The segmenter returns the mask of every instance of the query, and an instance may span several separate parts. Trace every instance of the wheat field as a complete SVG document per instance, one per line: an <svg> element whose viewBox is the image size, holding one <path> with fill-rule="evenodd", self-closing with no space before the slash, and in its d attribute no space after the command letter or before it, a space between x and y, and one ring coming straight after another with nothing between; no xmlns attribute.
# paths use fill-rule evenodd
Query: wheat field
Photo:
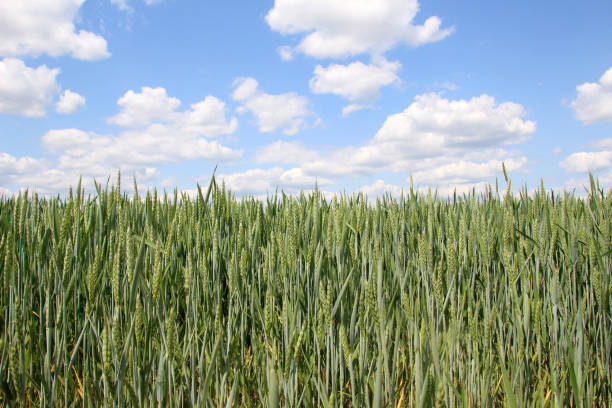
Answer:
<svg viewBox="0 0 612 408"><path fill-rule="evenodd" d="M3 406L37 406L366 407L567 407L612 407L612 337L611 310L612 190L605 194L593 177L587 197L547 192L543 186L533 194L513 194L494 190L444 198L411 190L398 198L383 195L370 202L363 194L343 195L326 201L318 190L293 197L280 193L263 201L247 197L239 199L214 179L194 197L136 190L129 196L120 189L120 175L113 186L96 185L97 193L86 196L80 184L61 197L43 199L27 192L0 199L0 401Z"/></svg>

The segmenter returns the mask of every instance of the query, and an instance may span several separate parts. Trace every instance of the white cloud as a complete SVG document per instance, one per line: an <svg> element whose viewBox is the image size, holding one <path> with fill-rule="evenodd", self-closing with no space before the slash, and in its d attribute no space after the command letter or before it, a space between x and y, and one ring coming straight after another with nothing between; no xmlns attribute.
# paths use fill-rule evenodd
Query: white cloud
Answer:
<svg viewBox="0 0 612 408"><path fill-rule="evenodd" d="M282 46L277 48L277 51L281 57L282 60L287 61L293 60L294 56L294 53L291 47L287 46Z"/></svg>
<svg viewBox="0 0 612 408"><path fill-rule="evenodd" d="M119 98L117 104L121 107L121 111L116 115L106 121L125 127L133 127L144 126L154 122L165 122L171 120L174 112L180 105L180 100L173 97L168 97L165 89L161 87L154 88L148 87L142 87L140 93L137 93L132 90L127 91L121 98Z"/></svg>
<svg viewBox="0 0 612 408"><path fill-rule="evenodd" d="M256 153L256 162L259 163L308 163L307 162L319 159L320 155L317 151L308 149L300 142L292 142L279 141L259 149Z"/></svg>
<svg viewBox="0 0 612 408"><path fill-rule="evenodd" d="M108 123L113 123L122 127L138 129L157 124L156 129L167 127L169 131L184 133L200 134L209 137L214 137L234 133L238 128L237 118L231 118L228 123L226 116L226 104L214 96L209 95L203 100L190 105L190 109L178 113L177 108L182 104L179 99L168 96L166 90L161 87L156 88L142 87L139 93L130 90L118 99L117 103L121 109L118 114L107 119Z"/></svg>
<svg viewBox="0 0 612 408"><path fill-rule="evenodd" d="M558 155L562 153L562 148L560 146L556 146L553 150L553 152L552 150L553 155Z"/></svg>
<svg viewBox="0 0 612 408"><path fill-rule="evenodd" d="M578 93L577 97L570 105L575 111L575 117L587 124L599 122L607 122L612 121L612 67L603 74L598 83L584 83L576 87Z"/></svg>
<svg viewBox="0 0 612 408"><path fill-rule="evenodd" d="M288 153L286 162L298 163L304 174L332 179L350 177L372 176L385 172L412 175L415 182L437 187L441 193L452 192L456 187L458 192L466 192L488 179L501 174L503 161L509 171L524 171L528 159L519 151L508 151L503 147L525 141L535 132L535 123L524 119L525 112L522 106L511 102L497 104L492 97L485 95L467 100L447 100L436 94L424 94L416 97L413 103L401 113L390 115L374 137L360 146L348 146L326 154L312 152L306 160L300 160L301 153ZM383 191L398 192L400 187L387 185L384 181L360 189L369 193ZM291 147L274 146L272 157L280 157L284 150L291 152Z"/></svg>
<svg viewBox="0 0 612 408"><path fill-rule="evenodd" d="M487 182L481 181L483 182L469 183L461 183L440 185L436 185L425 187L424 186L417 189L420 193L424 194L428 192L429 187L432 187L432 193L437 192L438 197L444 198L451 197L456 193L459 196L466 194L471 194L475 190L476 194L482 193L486 191L490 184Z"/></svg>
<svg viewBox="0 0 612 408"><path fill-rule="evenodd" d="M474 183L459 183L443 184L437 183L426 185L422 185L414 184L414 189L415 193L424 195L431 191L432 195L437 192L438 197L444 199L448 197L452 197L455 193L459 196L465 194L470 194L475 190L477 194L485 191L490 184L486 182L478 182ZM366 194L371 201L384 195L388 194L397 199L403 193L405 197L410 191L410 185L402 186L388 183L380 179L371 184L362 186L357 190Z"/></svg>
<svg viewBox="0 0 612 408"><path fill-rule="evenodd" d="M307 174L316 175L323 177L353 177L373 175L380 171L384 170L387 164L383 156L377 162L367 163L359 160L358 155L359 149L352 146L348 146L320 157L318 160L314 160L303 163L302 167Z"/></svg>
<svg viewBox="0 0 612 408"><path fill-rule="evenodd" d="M91 32L83 30L76 31L73 21L77 18L79 9L85 0L21 0L17 1L0 1L0 56L14 57L25 55L37 56L45 53L51 56L57 56L69 54L74 58L86 60L94 60L110 56L107 47L107 43L104 38Z"/></svg>
<svg viewBox="0 0 612 408"><path fill-rule="evenodd" d="M467 100L448 100L434 93L415 96L415 101L403 112L389 116L367 149L381 149L390 154L394 151L403 156L407 155L414 157L432 155L475 148L489 148L495 146L520 143L526 141L536 130L535 122L523 120L521 117L525 115L525 109L519 104L508 102L497 104L492 96L484 95Z"/></svg>
<svg viewBox="0 0 612 408"><path fill-rule="evenodd" d="M244 78L239 78L234 81L235 88L232 94L232 98L242 104L237 111L244 114L248 109L257 119L257 123L260 132L265 133L280 130L287 135L294 135L307 126L306 119L311 113L308 108L308 99L295 93L271 94L265 93L258 88L258 82L253 78L248 77Z"/></svg>
<svg viewBox="0 0 612 408"><path fill-rule="evenodd" d="M61 96L60 99L56 104L56 112L63 114L68 114L76 112L81 106L85 106L86 101L84 97L79 94L66 89Z"/></svg>
<svg viewBox="0 0 612 408"><path fill-rule="evenodd" d="M342 112L342 116L345 117L349 116L351 114L360 110L367 109L371 109L372 107L371 105L357 104L350 104L343 107Z"/></svg>
<svg viewBox="0 0 612 408"><path fill-rule="evenodd" d="M184 132L201 134L208 137L217 137L223 135L228 135L234 133L238 130L238 121L234 116L228 122L225 116L227 110L225 103L213 96L207 95L204 100L190 105L190 109L179 114L174 121L174 126L178 126Z"/></svg>
<svg viewBox="0 0 612 408"><path fill-rule="evenodd" d="M243 150L235 150L209 138L234 133L237 129L237 119L226 119L226 108L223 102L212 96L208 96L203 100L191 105L189 109L181 112L172 109L180 105L180 101L168 98L163 88L158 88L153 101L164 101L169 103L149 103L151 98L144 98L142 94L128 92L130 98L122 99L125 103L119 103L121 109L119 122L127 126L117 134L103 135L80 129L56 129L48 131L42 138L43 146L52 154L57 156L56 162L35 174L20 177L19 181L25 185L36 186L46 191L63 190L81 175L85 177L102 179L113 174L119 169L125 174L136 175L138 179L144 181L154 179L159 176L158 166L190 160L231 161L242 156Z"/></svg>
<svg viewBox="0 0 612 408"><path fill-rule="evenodd" d="M44 163L42 161L29 157L24 157L18 158L6 153L0 152L0 188L18 180L20 178L32 174L37 174L42 171L45 167Z"/></svg>
<svg viewBox="0 0 612 408"><path fill-rule="evenodd" d="M51 69L44 64L34 69L26 66L21 60L12 58L6 58L0 61L0 113L14 114L30 117L42 117L46 115L46 106L51 103L54 95L58 93L60 88L56 82L56 77L60 72L59 68Z"/></svg>
<svg viewBox="0 0 612 408"><path fill-rule="evenodd" d="M467 184L471 181L492 177L502 171L502 160L491 160L484 162L478 162L466 160L457 160L451 157L447 163L438 165L434 167L417 171L413 173L413 180L418 183L433 184L437 184L460 185ZM528 162L525 156L516 158L508 157L504 162L507 171L513 171L521 168Z"/></svg>
<svg viewBox="0 0 612 408"><path fill-rule="evenodd" d="M51 152L58 153L57 169L68 173L99 177L104 177L120 169L130 172L143 172L149 168L182 161L203 159L218 161L234 160L242 155L242 151L233 150L215 141L210 141L193 133L184 132L180 133L165 125L154 124L146 128L125 131L116 136L105 136L77 129L61 129L48 131L43 137L43 144Z"/></svg>
<svg viewBox="0 0 612 408"><path fill-rule="evenodd" d="M372 101L379 97L379 90L381 87L400 82L397 72L402 65L398 62L390 62L382 58L376 63L367 65L359 61L346 65L336 64L332 64L327 67L316 65L314 72L314 77L310 79L309 85L312 92L318 94L332 93L338 95L351 101Z"/></svg>
<svg viewBox="0 0 612 408"><path fill-rule="evenodd" d="M291 192L295 192L301 189L310 189L314 187L315 183L320 186L332 184L331 180L305 175L303 171L299 168L294 168L286 170L280 167L275 167L268 169L250 169L243 172L239 172L230 174L220 174L216 177L219 182L224 181L227 186L234 192L249 193L271 193L277 188L284 191Z"/></svg>
<svg viewBox="0 0 612 408"><path fill-rule="evenodd" d="M403 190L404 194L409 190L404 187L392 184L385 183L383 179L378 179L373 183L369 185L365 185L360 187L357 191L361 191L367 195L369 199L380 197L388 193L395 197L399 197L402 193Z"/></svg>
<svg viewBox="0 0 612 408"><path fill-rule="evenodd" d="M605 149L612 150L612 138L603 138L605 139L600 139L592 142L588 144L588 146L594 149Z"/></svg>
<svg viewBox="0 0 612 408"><path fill-rule="evenodd" d="M584 151L572 153L560 162L559 166L567 171L577 173L592 173L599 179L600 185L604 190L612 188L612 138L604 138L588 143L586 147L592 149L600 149L596 151ZM588 177L575 177L569 179L563 187L567 190L576 189L577 193L584 195L585 190L582 186L587 186L589 190L590 182Z"/></svg>
<svg viewBox="0 0 612 408"><path fill-rule="evenodd" d="M570 155L560 162L560 166L568 171L577 172L593 172L612 167L612 150L602 150L604 151L590 152L577 152Z"/></svg>
<svg viewBox="0 0 612 408"><path fill-rule="evenodd" d="M519 155L505 151L502 146L520 143L528 139L535 131L535 123L521 119L525 112L521 105L509 102L496 104L494 98L484 95L467 100L447 100L436 94L425 94L416 96L414 102L402 112L389 116L375 136L363 145L356 147L348 146L319 159L302 164L306 173L334 177L372 175L384 170L399 173L427 172L434 168L462 160L466 162L483 163L494 159L498 161L511 159L526 163ZM476 177L487 177L483 173Z"/></svg>
<svg viewBox="0 0 612 408"><path fill-rule="evenodd" d="M14 175L30 173L40 170L43 165L39 160L29 157L18 158L6 153L0 152L0 177L4 177Z"/></svg>
<svg viewBox="0 0 612 408"><path fill-rule="evenodd" d="M574 177L569 179L561 186L553 188L556 191L562 194L565 190L569 192L574 191L575 196L585 199L591 191L590 179L587 175L586 177ZM599 188L603 190L606 195L612 188L612 169L610 170L594 176L595 181L599 183Z"/></svg>
<svg viewBox="0 0 612 408"><path fill-rule="evenodd" d="M17 159L5 154L0 154L0 187L15 182L24 187L32 187L42 192L53 193L64 192L71 185L75 185L80 175L87 180L87 186L93 187L93 178L102 180L120 169L124 176L130 176L124 181L130 184L132 175L144 182L157 179L160 175L159 166L191 160L209 160L215 162L225 162L241 158L244 150L236 150L208 138L232 134L238 129L236 118L227 119L225 103L210 95L183 112L164 108L164 104L147 104L150 100L137 93L128 92L131 98L123 99L127 103L119 104L123 116L117 115L126 126L116 134L103 135L80 129L54 129L46 132L42 138L42 144L55 159L43 162L28 158ZM179 106L180 101L168 98L164 89L159 87L157 94L165 97L156 100L171 101L170 108Z"/></svg>
<svg viewBox="0 0 612 408"><path fill-rule="evenodd" d="M271 29L284 34L305 34L294 50L318 58L337 58L365 53L379 55L401 43L411 46L417 46L443 39L454 31L453 27L441 29L441 21L439 17L433 16L426 19L423 25L414 25L413 21L419 10L418 0L380 0L374 1L360 0L349 2L342 0L276 0L274 6L265 17ZM289 55L285 48L285 54Z"/></svg>

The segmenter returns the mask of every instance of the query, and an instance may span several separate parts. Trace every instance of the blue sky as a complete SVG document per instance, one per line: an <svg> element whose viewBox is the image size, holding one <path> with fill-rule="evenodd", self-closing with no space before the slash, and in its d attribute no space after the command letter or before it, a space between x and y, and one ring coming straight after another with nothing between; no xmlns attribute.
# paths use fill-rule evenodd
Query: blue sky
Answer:
<svg viewBox="0 0 612 408"><path fill-rule="evenodd" d="M501 176L502 160L509 171L514 189L538 187L541 177L548 188L582 191L591 170L606 190L612 187L612 7L611 1L541 1L495 2L487 1L345 0L209 1L149 0L0 0L0 194L11 194L25 188L44 194L62 194L82 176L87 189L122 170L122 186L129 190L134 175L142 187L189 190L208 182L212 169L218 164L217 175L237 194L265 195L278 188L290 193L313 189L315 181L325 193L363 191L372 197L387 192L396 195L412 181L419 188L436 187L442 195L481 189Z"/></svg>

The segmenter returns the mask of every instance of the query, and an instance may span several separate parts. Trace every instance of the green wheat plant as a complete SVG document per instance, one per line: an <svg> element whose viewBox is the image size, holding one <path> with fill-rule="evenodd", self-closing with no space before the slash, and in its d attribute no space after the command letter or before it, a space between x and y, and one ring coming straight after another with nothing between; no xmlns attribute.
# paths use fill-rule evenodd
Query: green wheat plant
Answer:
<svg viewBox="0 0 612 408"><path fill-rule="evenodd" d="M547 407L612 407L612 277L612 191L604 192L593 178L586 198L539 189L530 196L525 188L513 196L508 178L505 196L495 189L443 198L434 192L420 193L412 188L397 198L386 195L370 200L363 194L344 195L326 200L318 190L293 196L279 193L262 201L251 197L237 198L214 178L194 195L137 190L130 195L121 190L119 174L115 186L96 184L96 194L86 195L81 183L61 197L44 198L27 191L0 199L0 398L1 406L110 407L196 406L203 407Z"/></svg>

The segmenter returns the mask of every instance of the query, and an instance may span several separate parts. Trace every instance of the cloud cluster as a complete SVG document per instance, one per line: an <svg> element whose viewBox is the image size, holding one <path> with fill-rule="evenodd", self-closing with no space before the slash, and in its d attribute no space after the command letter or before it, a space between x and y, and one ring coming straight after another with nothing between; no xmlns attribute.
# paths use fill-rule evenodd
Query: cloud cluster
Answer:
<svg viewBox="0 0 612 408"><path fill-rule="evenodd" d="M226 119L226 107L224 102L211 95L200 101L191 105L189 109L181 112L177 111L182 102L177 98L168 96L166 90L162 87L153 88L144 86L139 93L129 89L116 103L121 108L118 114L107 119L109 123L132 129L152 128L164 130L177 134L196 134L208 137L215 137L234 133L238 128L237 118Z"/></svg>
<svg viewBox="0 0 612 408"><path fill-rule="evenodd" d="M209 138L232 134L238 129L237 118L226 119L226 105L214 96L208 96L203 100L191 105L189 109L181 112L175 110L180 106L180 100L168 96L164 88L142 87L141 92L127 91L118 101L120 112L108 120L125 128L115 136L101 135L77 129L51 130L44 135L43 143L51 152L61 152L58 168L67 170L97 174L105 174L111 169L122 168L134 170L185 160L205 159L218 160L231 160L241 156L243 152L230 149Z"/></svg>
<svg viewBox="0 0 612 408"><path fill-rule="evenodd" d="M304 168L311 172L337 176L374 174L382 168L398 173L406 173L420 171L429 171L433 168L445 165L444 160L455 162L466 157L482 161L489 160L495 155L502 157L509 153L499 147L525 142L536 130L535 122L522 119L526 112L521 105L510 102L496 104L494 98L486 95L466 100L449 100L438 94L423 94L416 96L414 102L402 112L389 116L374 137L361 146L344 148L323 159L305 164ZM479 151L487 151L486 155L476 156ZM475 178L483 177L483 173L475 173Z"/></svg>
<svg viewBox="0 0 612 408"><path fill-rule="evenodd" d="M89 180L93 178L101 180L120 169L130 177L135 174L139 181L145 182L159 176L158 166L190 160L230 161L241 157L244 152L223 145L213 138L234 133L238 128L237 118L227 118L227 110L224 102L211 95L179 112L180 100L168 96L165 89L143 87L140 92L128 91L117 101L120 112L108 120L122 127L118 133L106 135L75 128L49 130L42 138L43 145L50 154L57 157L56 162L52 164L29 158L15 158L5 154L0 160L0 185L12 182L44 192L64 191L70 185L74 185L80 174Z"/></svg>
<svg viewBox="0 0 612 408"><path fill-rule="evenodd" d="M299 168L293 168L286 170L280 167L275 167L268 169L251 169L246 171L229 174L220 173L217 177L219 181L224 181L226 185L230 187L232 191L243 193L273 193L277 186L282 186L283 190L289 192L295 192L301 189L312 189L316 182L319 185L328 185L333 183L329 180L324 178L318 178L304 174L303 170Z"/></svg>
<svg viewBox="0 0 612 408"><path fill-rule="evenodd" d="M308 99L295 93L272 94L268 94L260 90L258 82L254 78L248 77L243 78L239 78L234 81L234 90L232 94L232 99L242 104L237 111L240 113L250 112L255 116L260 132L266 133L281 130L284 135L294 135L307 126L306 118L312 115L308 107L309 103Z"/></svg>
<svg viewBox="0 0 612 408"><path fill-rule="evenodd" d="M0 113L19 115L27 117L46 117L46 109L61 92L61 88L55 79L61 70L42 65L35 68L26 66L23 61L17 58L23 56L38 56L45 54L55 57L64 55L83 60L97 60L110 56L106 40L102 37L86 30L76 30L74 22L78 17L78 11L85 0L22 0L21 1L0 1L0 57L4 57L0 62ZM56 103L56 112L64 114L73 113L85 104L85 99L80 95L70 90L65 90Z"/></svg>
<svg viewBox="0 0 612 408"><path fill-rule="evenodd" d="M292 48L285 46L280 49L284 59L290 58L293 52L300 52L316 58L339 58L366 53L379 56L399 43L411 46L416 46L441 40L453 32L453 27L441 28L441 19L436 16L428 17L422 25L416 25L412 23L419 10L418 0L381 0L373 1L361 0L349 2L342 0L276 0L274 6L266 16L266 21L272 29L283 34L299 34L304 35L298 45Z"/></svg>
<svg viewBox="0 0 612 408"><path fill-rule="evenodd" d="M433 189L429 186L417 184L413 186L414 191L419 194L424 194L437 192L438 196L443 198L450 197L455 193L458 195L468 194L475 190L477 194L485 191L490 183L482 182L473 182L471 183L457 183L451 184L435 185ZM385 182L380 179L371 184L362 186L357 190L366 194L370 200L383 195L388 194L397 199L403 193L405 197L410 191L410 184L402 186Z"/></svg>
<svg viewBox="0 0 612 408"><path fill-rule="evenodd" d="M48 68L45 64L35 68L27 67L21 59L11 58L5 58L0 61L0 113L36 118L45 117L47 113L47 108L60 92L61 88L56 79L60 72L58 68ZM67 89L61 94L55 105L56 112L63 114L68 114L76 112L78 108L85 105L85 98L77 93Z"/></svg>
<svg viewBox="0 0 612 408"><path fill-rule="evenodd" d="M587 124L599 122L612 122L612 67L602 75L599 81L595 83L587 82L577 86L577 98L569 105L574 109L576 118Z"/></svg>
<svg viewBox="0 0 612 408"><path fill-rule="evenodd" d="M518 151L507 150L506 146L524 142L536 131L535 122L523 119L525 111L521 105L511 102L497 103L493 97L484 95L467 100L449 100L438 94L425 94L416 96L414 101L402 112L389 116L374 137L360 146L347 146L332 152L324 153L307 147L300 143L276 142L257 151L257 163L284 163L298 165L303 175L331 181L341 178L370 177L385 172L392 172L397 174L412 175L414 182L438 187L441 194L452 193L455 188L460 192L467 192L474 188L484 188L483 180L500 174L503 160L508 171L522 171L527 163L527 158ZM373 184L364 186L361 190L369 193L384 192L398 193L402 187L378 181ZM254 168L249 174L256 178L259 173ZM257 184L253 182L253 190Z"/></svg>
<svg viewBox="0 0 612 408"><path fill-rule="evenodd" d="M106 40L102 37L91 32L83 30L77 32L73 22L77 17L78 11L85 0L21 0L17 1L0 1L0 55L10 57L28 55L37 56L45 53L51 56L69 55L75 58L85 60L96 60L110 56Z"/></svg>
<svg viewBox="0 0 612 408"><path fill-rule="evenodd" d="M352 102L341 110L344 118L357 111L373 107L368 103L377 99L381 87L401 82L397 74L401 67L401 63L387 61L384 57L385 52L400 44L404 44L414 47L443 39L454 31L454 27L441 28L441 19L436 16L431 16L421 25L417 25L413 22L419 10L419 0L389 0L367 1L361 0L348 2L341 0L276 0L274 6L266 16L266 20L271 29L284 34L298 35L302 38L296 46L283 45L276 49L283 60L291 60L296 52L317 58L343 58L364 54L370 55L371 59L370 65L357 61L347 64L331 64L326 67L317 64L309 84L311 92L318 94L335 94Z"/></svg>

